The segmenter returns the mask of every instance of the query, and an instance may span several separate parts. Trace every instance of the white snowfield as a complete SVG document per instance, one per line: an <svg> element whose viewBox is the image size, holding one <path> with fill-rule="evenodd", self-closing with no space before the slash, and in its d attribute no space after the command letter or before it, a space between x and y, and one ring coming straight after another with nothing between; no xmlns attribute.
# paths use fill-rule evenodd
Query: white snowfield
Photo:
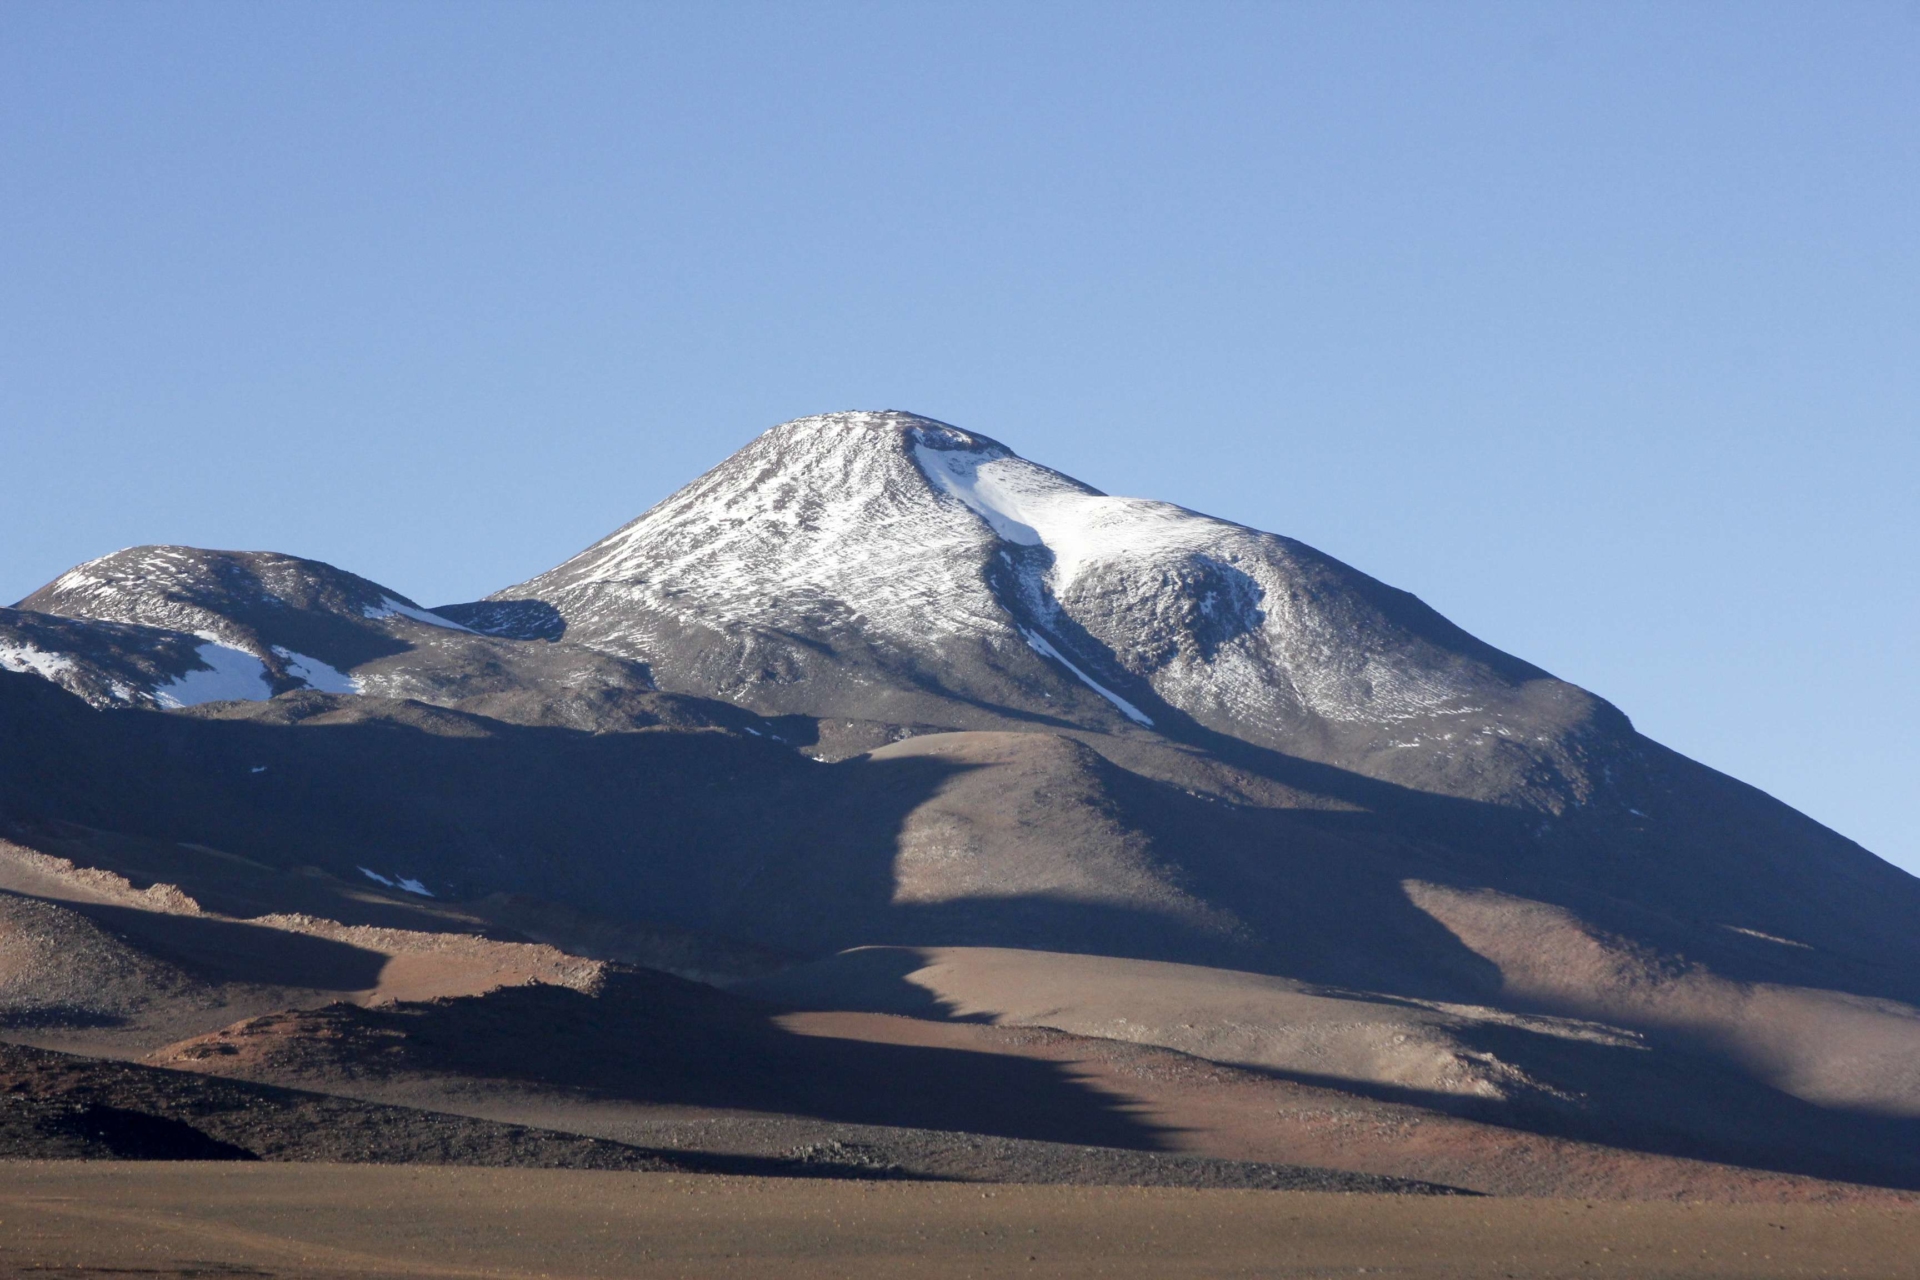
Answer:
<svg viewBox="0 0 1920 1280"><path fill-rule="evenodd" d="M928 432L913 444L913 456L933 487L977 513L999 540L1048 552L1046 566L1026 569L1029 598L1045 622L1048 599L1089 633L1107 642L1124 667L1148 680L1167 702L1196 714L1218 709L1234 719L1265 721L1309 711L1326 719L1389 721L1458 707L1471 690L1439 673L1407 672L1400 645L1378 646L1354 665L1326 662L1335 629L1311 611L1293 608L1298 575L1284 545L1271 536L1159 501L1108 496L993 444ZM1222 640L1211 653L1163 635L1168 590L1188 583L1197 588L1189 604ZM1172 640L1177 650L1157 664L1136 639ZM1111 700L1118 700L1049 646L1046 651ZM1285 670L1285 683L1274 686L1276 658ZM1284 690L1296 695L1275 707L1274 694ZM1138 709L1121 705L1130 718L1146 723Z"/></svg>
<svg viewBox="0 0 1920 1280"><path fill-rule="evenodd" d="M374 620L397 616L404 617L427 625L470 634L480 634L468 627L415 606L385 595L380 604L364 606L363 617Z"/></svg>
<svg viewBox="0 0 1920 1280"><path fill-rule="evenodd" d="M1065 476L1000 449L933 447L916 441L912 455L933 485L979 514L1000 539L1020 545L1046 547L1053 555L1050 579L1056 591L1068 587L1091 565L1114 558L1145 561L1164 556L1207 552L1240 528L1163 502L1106 496Z"/></svg>
<svg viewBox="0 0 1920 1280"><path fill-rule="evenodd" d="M360 679L342 672L319 660L275 645L273 650L281 659L288 674L305 682L309 687L322 692L342 694L358 694L364 691Z"/></svg>
<svg viewBox="0 0 1920 1280"><path fill-rule="evenodd" d="M74 667L73 659L68 655L50 652L25 644L0 644L0 668L19 673L36 675L59 684L61 675Z"/></svg>
<svg viewBox="0 0 1920 1280"><path fill-rule="evenodd" d="M153 697L162 707L173 709L211 702L241 700L264 701L272 695L266 665L253 654L215 640L209 640L199 646L196 657L205 665L203 669L191 670L153 689Z"/></svg>
<svg viewBox="0 0 1920 1280"><path fill-rule="evenodd" d="M265 701L272 696L271 674L263 661L253 653L205 634L193 654L201 665L170 678L136 686L115 680L107 684L113 703L130 704L149 699L163 709L176 709L219 701ZM79 680L80 668L72 654L45 651L29 645L0 645L0 668L39 676L85 697L87 691ZM362 682L322 661L275 646L286 672L317 690L334 693L361 693Z"/></svg>

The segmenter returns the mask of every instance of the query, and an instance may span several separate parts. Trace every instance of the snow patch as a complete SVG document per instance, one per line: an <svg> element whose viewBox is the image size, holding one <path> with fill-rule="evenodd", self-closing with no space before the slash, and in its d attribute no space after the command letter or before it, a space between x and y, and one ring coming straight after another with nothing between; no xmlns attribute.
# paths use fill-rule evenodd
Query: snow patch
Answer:
<svg viewBox="0 0 1920 1280"><path fill-rule="evenodd" d="M362 611L365 618L376 619L400 616L428 625L471 634L479 634L471 628L414 606L406 604L389 596L384 596L381 603L364 607Z"/></svg>
<svg viewBox="0 0 1920 1280"><path fill-rule="evenodd" d="M207 640L197 647L196 656L205 669L189 671L152 690L156 700L163 708L174 709L211 702L236 700L265 701L271 696L268 672L263 662L251 653L215 640Z"/></svg>
<svg viewBox="0 0 1920 1280"><path fill-rule="evenodd" d="M57 683L60 674L74 669L73 659L67 655L48 652L29 645L19 644L0 644L0 668L18 673L33 674Z"/></svg>
<svg viewBox="0 0 1920 1280"><path fill-rule="evenodd" d="M109 585L83 571L87 566L83 565L67 572L57 579L52 585L56 592L75 591Z"/></svg>
<svg viewBox="0 0 1920 1280"><path fill-rule="evenodd" d="M361 865L358 870L369 879L389 888L397 888L416 895L430 897L437 897L420 880L405 877L391 878Z"/></svg>
<svg viewBox="0 0 1920 1280"><path fill-rule="evenodd" d="M999 468L983 474L983 463L996 460L968 451L934 449L919 443L914 444L914 458L935 487L952 496L981 516L1001 539L1025 546L1043 545L1044 538L1032 524L1023 519L1036 494Z"/></svg>
<svg viewBox="0 0 1920 1280"><path fill-rule="evenodd" d="M1813 950L1810 944L1753 929L1735 925L1727 924L1720 926L1734 933L1780 945L1807 950Z"/></svg>
<svg viewBox="0 0 1920 1280"><path fill-rule="evenodd" d="M1054 646L1041 635L1020 627L1020 632L1030 647L1040 654L1058 661L1090 688L1111 703L1130 719L1143 726L1152 727L1153 721L1132 704L1094 680L1068 659Z"/></svg>
<svg viewBox="0 0 1920 1280"><path fill-rule="evenodd" d="M363 692L363 683L357 678L342 672L317 659L274 645L273 650L283 661L287 673L305 682L309 687L321 692L341 694L358 694Z"/></svg>
<svg viewBox="0 0 1920 1280"><path fill-rule="evenodd" d="M933 486L964 504L981 516L1000 538L1022 546L1045 546L1055 557L1051 573L1055 591L1064 591L1091 564L1108 559L1144 559L1159 554L1210 550L1220 534L1222 523L1168 503L1104 495L1023 458L986 451L941 450L915 444L914 458Z"/></svg>

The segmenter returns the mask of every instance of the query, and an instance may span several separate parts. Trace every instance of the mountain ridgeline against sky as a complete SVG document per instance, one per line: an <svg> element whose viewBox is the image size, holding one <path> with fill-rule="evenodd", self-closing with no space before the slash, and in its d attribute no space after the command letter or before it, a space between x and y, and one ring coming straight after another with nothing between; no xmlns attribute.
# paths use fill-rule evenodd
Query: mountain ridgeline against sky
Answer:
<svg viewBox="0 0 1920 1280"><path fill-rule="evenodd" d="M1599 700L1471 638L1416 600L1296 542L1158 502L1107 496L984 437L904 413L848 413L798 420L776 428L652 510L559 567L490 598L577 643L647 661L663 687L726 697L761 710L974 728L1059 723L1100 730L1148 729L1183 738L1205 730L1430 790L1556 812L1616 793L1592 760L1597 745L1618 754L1632 737L1625 720Z"/></svg>
<svg viewBox="0 0 1920 1280"><path fill-rule="evenodd" d="M318 562L273 554L139 547L80 565L0 616L0 838L112 861L133 842L218 851L257 869L252 912L308 911L314 878L441 902L512 903L515 920L594 917L593 939L664 929L706 955L755 955L754 992L790 1006L927 1016L931 1008L1143 1041L1185 1053L1450 1106L1490 1106L1500 1121L1719 1160L1920 1184L1920 883L1773 799L1645 739L1607 702L1472 638L1418 600L1297 542L1159 502L1105 495L982 436L906 413L863 411L786 422L567 563L477 602L426 609L398 592Z"/></svg>

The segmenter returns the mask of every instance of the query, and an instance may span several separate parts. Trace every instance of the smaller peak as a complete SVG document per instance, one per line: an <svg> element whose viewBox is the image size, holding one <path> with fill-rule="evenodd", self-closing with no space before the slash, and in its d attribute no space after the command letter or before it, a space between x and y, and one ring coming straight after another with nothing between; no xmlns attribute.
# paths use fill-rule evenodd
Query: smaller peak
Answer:
<svg viewBox="0 0 1920 1280"><path fill-rule="evenodd" d="M377 592L385 590L324 562L276 552L211 549L174 544L147 544L125 548L87 561L66 572L27 598L33 600L54 594L107 587L127 588L196 583L204 585L241 580L301 581L362 584Z"/></svg>
<svg viewBox="0 0 1920 1280"><path fill-rule="evenodd" d="M125 548L87 561L75 567L53 585L73 576L91 573L112 573L137 575L199 573L217 569L239 567L252 570L284 569L323 574L337 574L343 572L328 564L278 552L217 549L174 544L143 544Z"/></svg>
<svg viewBox="0 0 1920 1280"><path fill-rule="evenodd" d="M291 610L334 615L355 625L399 615L442 626L405 596L325 562L275 552L219 550L167 544L154 544L123 549L78 565L19 602L17 608L66 617L164 627L183 632L214 632L231 639L258 629L264 618Z"/></svg>

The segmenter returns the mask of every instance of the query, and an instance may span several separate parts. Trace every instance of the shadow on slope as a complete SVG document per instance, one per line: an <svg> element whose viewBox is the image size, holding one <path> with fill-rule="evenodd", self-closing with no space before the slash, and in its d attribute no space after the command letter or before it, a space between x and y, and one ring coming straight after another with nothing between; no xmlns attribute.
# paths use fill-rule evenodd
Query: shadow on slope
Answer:
<svg viewBox="0 0 1920 1280"><path fill-rule="evenodd" d="M1920 1120L1817 1105L1774 1089L1724 1059L1670 1037L1635 1037L1599 1025L1510 1017L1494 1012L1266 981L1256 975L1074 955L971 949L865 947L742 984L749 995L798 1007L1054 1030L1191 1055L1264 1076L1522 1131L1633 1151L1906 1189L1920 1188Z"/></svg>
<svg viewBox="0 0 1920 1280"><path fill-rule="evenodd" d="M1538 1060L1539 1045L1529 1045L1534 1067L1551 1069L1555 1083L1580 1091L1564 1105L1537 1098L1508 1103L1274 1068L1252 1068L1275 1078L1423 1108L1512 1129L1634 1151L1905 1190L1920 1190L1920 1121L1817 1106L1768 1087L1716 1057L1664 1043L1653 1052L1590 1043L1564 1045L1552 1064ZM1480 1036L1491 1047L1524 1032L1488 1027Z"/></svg>
<svg viewBox="0 0 1920 1280"><path fill-rule="evenodd" d="M1680 839L1620 828L1611 818L1572 816L1541 837L1522 827L1542 817L1413 791L1222 740L1226 762L1347 807L1345 812L1224 803L1046 734L981 734L912 739L866 757L826 766L769 741L708 731L605 733L516 725L409 702L300 693L184 714L96 711L39 678L0 671L0 815L53 819L228 850L279 872L311 864L354 882L363 866L456 900L516 892L616 917L653 920L813 955L867 943L1041 946L1210 963L1433 998L1487 1000L1499 992L1499 972L1406 898L1409 878L1563 904L1600 927L1706 964L1734 981L1788 982L1920 1003L1913 923L1920 915L1920 883L1740 784L1656 755L1648 769L1669 771L1677 806L1704 811ZM902 894L902 857L918 848L954 864L1057 865L1058 885L961 878L920 899ZM1124 843L1140 892L1109 892L1110 850ZM1793 843L1765 842L1773 809L1788 813ZM990 739L1018 744L985 756L968 744Z"/></svg>
<svg viewBox="0 0 1920 1280"><path fill-rule="evenodd" d="M368 991L376 986L388 956L334 940L241 922L161 913L105 904L88 904L72 908L139 944L144 951L208 983L246 983L345 992Z"/></svg>
<svg viewBox="0 0 1920 1280"><path fill-rule="evenodd" d="M0 672L0 812L19 821L59 821L227 850L278 872L312 864L352 883L366 866L392 879L415 879L440 899L473 899L492 893L521 893L598 912L710 929L726 921L775 942L818 931L821 915L852 924L885 912L893 839L905 813L922 800L948 768L932 760L889 771L886 787L849 788L845 774L774 744L713 732L590 733L513 725L407 702L294 694L267 703L225 704L200 715L96 711L38 678ZM814 861L820 889L804 903L755 888L775 862Z"/></svg>
<svg viewBox="0 0 1920 1280"><path fill-rule="evenodd" d="M1768 801L1674 765L1673 786L1707 787L1693 844L1611 837L1599 818L1583 833L1530 841L1513 835L1514 813L1347 778L1341 786L1375 805L1364 812L1303 811L1221 803L1128 770L1056 735L983 734L920 738L835 766L822 765L771 743L714 732L593 733L515 725L411 703L301 693L189 715L94 711L42 680L0 672L0 810L218 846L280 870L312 863L350 880L362 865L454 898L519 892L618 917L651 919L815 955L867 943L1021 946L1202 963L1431 999L1508 1003L1508 974L1407 897L1411 880L1566 904L1590 927L1640 941L1666 964L1706 966L1731 981L1779 983L1913 1001L1920 979L1893 927L1915 919L1909 878L1853 860L1837 838L1803 819L1799 845L1765 845ZM174 944L215 964L243 935L184 929ZM939 891L903 898L903 858L962 869L936 878ZM1722 830L1753 832L1747 846L1707 848Z"/></svg>
<svg viewBox="0 0 1920 1280"><path fill-rule="evenodd" d="M1637 736L1629 787L1654 797L1654 816L1597 804L1555 816L1418 792L1230 739L1194 724L1191 736L1216 760L1315 797L1337 800L1341 808L1225 803L1203 794L1200 773L1182 777L1180 756L1087 737L1127 778L1108 789L1126 824L1175 847L1204 846L1210 857L1194 866L1221 873L1209 890L1240 895L1253 884L1279 935L1334 931L1355 945L1386 920L1396 935L1419 935L1392 901L1405 878L1426 878L1461 889L1485 888L1567 908L1598 929L1631 938L1740 982L1791 983L1920 1005L1920 881L1764 793ZM1442 950L1425 949L1420 973L1380 973L1361 982L1415 994L1481 999L1499 990L1499 975L1476 954L1432 968ZM1291 975L1321 981L1362 981L1364 970L1288 970ZM1347 951L1378 957L1378 944L1347 946Z"/></svg>
<svg viewBox="0 0 1920 1280"><path fill-rule="evenodd" d="M1166 1134L1114 1098L1082 1085L1061 1064L1006 1055L795 1034L776 1023L779 1008L644 970L613 972L603 990L590 994L544 985L503 988L482 996L366 1008L344 1005L255 1019L163 1050L153 1060L194 1070L335 1089L354 1079L455 1078L479 1090L508 1084L604 1100L786 1114L840 1122L940 1130L1137 1150L1166 1150Z"/></svg>

